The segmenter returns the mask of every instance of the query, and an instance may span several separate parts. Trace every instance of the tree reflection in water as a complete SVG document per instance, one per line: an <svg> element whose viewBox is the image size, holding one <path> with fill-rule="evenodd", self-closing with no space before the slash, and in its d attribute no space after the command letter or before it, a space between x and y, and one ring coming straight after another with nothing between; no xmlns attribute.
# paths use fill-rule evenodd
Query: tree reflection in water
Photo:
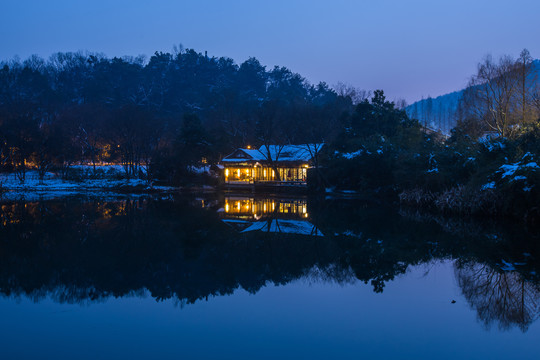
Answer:
<svg viewBox="0 0 540 360"><path fill-rule="evenodd" d="M500 329L506 330L517 325L524 333L528 328L540 315L540 290L537 284L525 280L522 275L515 271L502 271L485 264L481 264L474 262L455 262L455 273L457 281L465 297L471 306L477 313L479 319L488 329L496 322Z"/></svg>
<svg viewBox="0 0 540 360"><path fill-rule="evenodd" d="M361 201L247 198L200 198L180 197L168 200L141 197L136 199L69 199L49 201L0 203L0 294L7 297L27 297L37 301L49 297L61 303L91 303L113 297L148 295L157 300L172 299L181 304L231 294L240 287L253 294L269 284L285 284L298 279L327 282L348 283L359 281L371 284L375 292L383 292L385 284L407 271L408 267L443 259L475 259L476 263L463 262L455 271L460 286L481 320L488 325L497 320L504 329L518 324L524 331L538 316L538 289L533 282L524 281L518 274L497 272L483 264L495 263L502 258L522 261L523 253L531 254L525 267L528 274L539 273L538 264L531 259L540 258L537 241L518 243L504 239L524 238L511 229L513 237L493 233L498 229L490 227L490 236L476 235L472 238L449 232L454 228L431 221L420 222L400 216L397 210Z"/></svg>

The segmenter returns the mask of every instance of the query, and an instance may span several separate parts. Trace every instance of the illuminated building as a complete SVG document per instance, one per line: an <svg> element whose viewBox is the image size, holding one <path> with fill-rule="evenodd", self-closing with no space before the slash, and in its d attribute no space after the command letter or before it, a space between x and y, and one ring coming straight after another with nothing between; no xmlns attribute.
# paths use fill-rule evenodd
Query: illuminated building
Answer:
<svg viewBox="0 0 540 360"><path fill-rule="evenodd" d="M312 145L288 145L282 146L278 145L262 146L258 149L242 148L237 149L232 153L222 159L221 164L224 169L224 180L226 185L248 185L252 184L271 185L290 185L303 186L307 185L308 170L311 166L313 162L313 158L320 150L324 144L314 144Z"/></svg>

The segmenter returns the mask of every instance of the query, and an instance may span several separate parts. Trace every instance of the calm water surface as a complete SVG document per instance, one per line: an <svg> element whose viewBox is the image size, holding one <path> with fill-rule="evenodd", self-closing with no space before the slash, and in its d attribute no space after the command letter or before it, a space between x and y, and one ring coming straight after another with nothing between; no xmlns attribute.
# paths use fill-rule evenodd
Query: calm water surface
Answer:
<svg viewBox="0 0 540 360"><path fill-rule="evenodd" d="M256 359L294 358L477 359L538 359L540 299L538 237L522 229L497 224L439 218L360 201L262 198L239 196L140 198L75 198L35 201L0 201L0 355L2 359L47 358L199 358Z"/></svg>

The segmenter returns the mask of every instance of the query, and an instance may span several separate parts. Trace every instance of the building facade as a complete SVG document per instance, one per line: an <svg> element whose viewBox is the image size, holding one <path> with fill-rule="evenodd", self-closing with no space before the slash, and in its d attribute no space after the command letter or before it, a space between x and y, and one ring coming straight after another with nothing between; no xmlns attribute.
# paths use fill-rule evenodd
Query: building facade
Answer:
<svg viewBox="0 0 540 360"><path fill-rule="evenodd" d="M307 185L308 168L312 167L313 161L313 157L316 156L322 147L322 144L315 144L311 145L278 145L262 146L258 149L239 148L232 153L222 159L221 164L223 167L225 184L230 185L244 185L255 184L274 185L278 186L283 185L288 185L303 186Z"/></svg>

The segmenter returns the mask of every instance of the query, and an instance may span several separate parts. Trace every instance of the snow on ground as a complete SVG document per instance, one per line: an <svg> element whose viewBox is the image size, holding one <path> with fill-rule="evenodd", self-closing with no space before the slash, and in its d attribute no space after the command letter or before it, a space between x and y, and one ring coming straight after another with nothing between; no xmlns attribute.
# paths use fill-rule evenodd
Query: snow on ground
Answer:
<svg viewBox="0 0 540 360"><path fill-rule="evenodd" d="M496 186L495 181L493 181L488 183L487 183L482 186L481 189L481 190L494 189L495 189Z"/></svg>
<svg viewBox="0 0 540 360"><path fill-rule="evenodd" d="M515 164L503 165L500 167L500 171L503 171L502 178L504 178L508 176L512 176L519 168L519 163L513 163Z"/></svg>
<svg viewBox="0 0 540 360"><path fill-rule="evenodd" d="M499 141L493 141L488 138L483 138L485 139L481 139L480 141L489 152L491 152L495 150L501 150L505 148L506 146L505 144Z"/></svg>
<svg viewBox="0 0 540 360"><path fill-rule="evenodd" d="M190 169L193 173L199 174L210 173L210 166L208 165L204 166L191 166Z"/></svg>
<svg viewBox="0 0 540 360"><path fill-rule="evenodd" d="M64 180L52 173L47 173L44 178L43 182L40 182L37 171L28 171L24 182L22 182L13 174L0 174L0 182L3 188L9 190L37 191L40 190L54 190L61 191L85 188L111 188L126 185L134 186L147 185L146 180L136 179L129 180L123 179L108 178L98 179L86 179L79 182Z"/></svg>
<svg viewBox="0 0 540 360"><path fill-rule="evenodd" d="M335 153L336 156L340 156L346 159L350 159L349 160L359 156L362 155L363 151L362 149L358 150L358 151L350 153L341 153L337 151Z"/></svg>
<svg viewBox="0 0 540 360"><path fill-rule="evenodd" d="M513 264L502 260L502 265L500 266L501 270L506 271L514 271L516 270Z"/></svg>
<svg viewBox="0 0 540 360"><path fill-rule="evenodd" d="M34 196L43 197L60 197L80 194L94 193L97 195L100 193L114 192L120 188L125 187L135 187L144 188L161 191L170 191L176 189L171 187L161 186L152 187L147 181L139 179L119 179L114 176L119 174L113 169L112 176L107 175L107 178L89 179L85 179L80 181L68 180L62 180L57 174L51 173L47 173L42 181L40 181L37 171L27 171L24 183L20 181L15 174L0 174L0 186L4 191L0 196L3 199L19 199L21 196L25 198Z"/></svg>

